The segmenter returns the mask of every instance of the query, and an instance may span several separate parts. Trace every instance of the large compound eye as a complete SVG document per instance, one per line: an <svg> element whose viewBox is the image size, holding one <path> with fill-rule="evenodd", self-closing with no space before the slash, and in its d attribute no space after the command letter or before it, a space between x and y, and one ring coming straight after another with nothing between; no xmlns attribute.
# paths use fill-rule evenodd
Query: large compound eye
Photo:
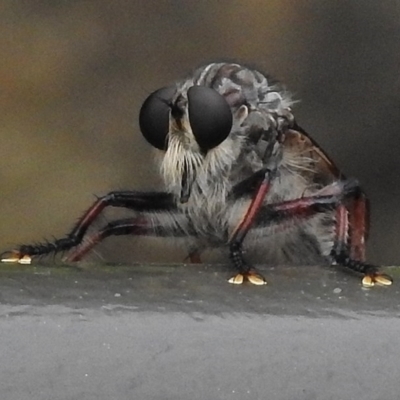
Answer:
<svg viewBox="0 0 400 400"><path fill-rule="evenodd" d="M187 93L189 108L189 117L191 128L197 142L202 149L207 150L214 148L227 138L232 128L233 118L231 110L225 98L215 90L208 87L200 86L192 86Z"/></svg>
<svg viewBox="0 0 400 400"><path fill-rule="evenodd" d="M161 150L166 150L168 145L167 141L167 137L169 129L169 123L170 103L176 91L176 87L165 87L154 92L147 97L140 110L139 119L140 130L147 141L153 146Z"/></svg>

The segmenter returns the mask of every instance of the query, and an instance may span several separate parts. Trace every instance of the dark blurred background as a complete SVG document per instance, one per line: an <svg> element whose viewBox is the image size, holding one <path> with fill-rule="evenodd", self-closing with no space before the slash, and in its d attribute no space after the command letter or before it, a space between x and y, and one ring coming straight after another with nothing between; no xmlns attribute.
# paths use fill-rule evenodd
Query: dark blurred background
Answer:
<svg viewBox="0 0 400 400"><path fill-rule="evenodd" d="M112 189L142 189L157 188L159 184L151 150L139 133L137 119L140 106L150 92L183 77L195 67L214 60L233 60L256 66L284 81L300 102L294 107L297 120L333 158L347 175L357 177L370 197L372 208L371 232L368 252L370 260L378 263L391 264L400 262L399 228L400 224L400 160L398 155L400 147L400 1L327 1L279 0L237 1L59 0L2 0L0 4L0 82L1 131L0 164L0 249L6 249L21 243L62 236L94 199L93 194L103 194ZM136 260L181 261L183 253L148 239L138 244L132 239L108 239L91 257L109 261ZM154 251L155 247L162 250L161 256Z"/></svg>

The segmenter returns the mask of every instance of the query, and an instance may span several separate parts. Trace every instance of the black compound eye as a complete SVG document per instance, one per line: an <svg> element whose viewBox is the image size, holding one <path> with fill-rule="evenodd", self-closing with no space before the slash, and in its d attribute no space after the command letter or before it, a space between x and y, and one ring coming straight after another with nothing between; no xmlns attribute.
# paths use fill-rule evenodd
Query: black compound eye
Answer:
<svg viewBox="0 0 400 400"><path fill-rule="evenodd" d="M232 128L233 118L231 110L225 98L215 90L211 88L203 86L192 86L187 93L189 108L189 119L192 130L197 142L202 149L206 150L214 148L227 138Z"/></svg>
<svg viewBox="0 0 400 400"><path fill-rule="evenodd" d="M164 87L150 94L144 102L140 110L139 119L140 130L147 141L153 146L161 150L166 150L168 145L167 141L167 137L169 129L169 117L171 100L176 92L176 87Z"/></svg>

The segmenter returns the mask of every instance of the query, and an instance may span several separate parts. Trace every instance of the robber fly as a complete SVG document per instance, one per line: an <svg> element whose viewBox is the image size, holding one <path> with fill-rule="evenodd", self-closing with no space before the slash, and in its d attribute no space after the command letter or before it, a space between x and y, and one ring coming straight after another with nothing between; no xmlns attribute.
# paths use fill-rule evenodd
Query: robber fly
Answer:
<svg viewBox="0 0 400 400"><path fill-rule="evenodd" d="M372 286L376 283L391 285L391 278L379 272L377 267L365 262L365 240L367 233L367 200L355 179L346 179L330 158L296 122L291 110L294 101L282 85L256 70L232 63L211 63L196 70L187 78L150 94L141 107L139 118L140 129L145 138L160 154L160 171L165 184L165 192L113 191L98 199L64 238L41 244L23 245L3 256L2 262L30 263L32 257L69 250L67 261L78 261L98 243L111 235L139 235L176 238L186 243L191 261L198 260L201 252L208 248L227 248L235 275L228 281L238 285L245 281L255 284L266 284L264 277L244 259L244 252L261 251L260 260L266 263L325 263L341 265L362 274L364 286ZM88 229L107 206L126 208L133 211L133 217L112 221L93 233L88 234Z"/></svg>

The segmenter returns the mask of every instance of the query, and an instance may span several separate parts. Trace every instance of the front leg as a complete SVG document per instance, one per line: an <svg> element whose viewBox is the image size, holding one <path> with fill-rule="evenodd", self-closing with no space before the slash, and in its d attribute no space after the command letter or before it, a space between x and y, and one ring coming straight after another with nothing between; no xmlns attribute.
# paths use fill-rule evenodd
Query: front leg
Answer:
<svg viewBox="0 0 400 400"><path fill-rule="evenodd" d="M277 171L277 166L276 164L270 168L266 168L262 180L244 216L234 231L229 241L229 248L231 261L239 273L230 279L228 283L241 284L246 280L256 285L264 285L267 283L263 276L245 262L243 255L242 245L246 235L254 223L266 197ZM241 182L240 186L240 190L244 192L246 188ZM246 180L249 185L253 184L250 179Z"/></svg>
<svg viewBox="0 0 400 400"><path fill-rule="evenodd" d="M2 262L17 262L23 264L29 264L32 257L67 251L81 244L87 231L97 218L103 211L107 207L116 207L129 209L139 213L148 212L163 212L167 211L172 212L176 210L176 206L172 194L161 192L155 192L143 193L132 191L113 191L104 196L99 198L84 214L78 221L71 231L63 238L48 242L29 245L21 245L17 249L3 253L0 257Z"/></svg>

